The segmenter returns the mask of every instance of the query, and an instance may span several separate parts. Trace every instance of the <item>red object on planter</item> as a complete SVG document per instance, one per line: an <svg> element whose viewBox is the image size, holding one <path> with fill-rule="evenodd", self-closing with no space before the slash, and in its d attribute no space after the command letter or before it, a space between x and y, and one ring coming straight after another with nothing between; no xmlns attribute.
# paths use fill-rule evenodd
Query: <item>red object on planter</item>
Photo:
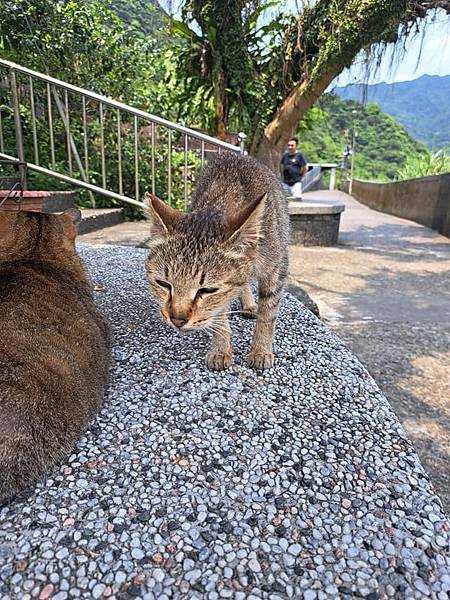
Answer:
<svg viewBox="0 0 450 600"><path fill-rule="evenodd" d="M18 190L11 192L7 190L0 190L0 210L11 211L15 211L22 210L27 211L42 212L45 200L53 194L47 191L26 191L22 192L22 200L21 197L21 192ZM3 200L8 196L9 196L7 200Z"/></svg>

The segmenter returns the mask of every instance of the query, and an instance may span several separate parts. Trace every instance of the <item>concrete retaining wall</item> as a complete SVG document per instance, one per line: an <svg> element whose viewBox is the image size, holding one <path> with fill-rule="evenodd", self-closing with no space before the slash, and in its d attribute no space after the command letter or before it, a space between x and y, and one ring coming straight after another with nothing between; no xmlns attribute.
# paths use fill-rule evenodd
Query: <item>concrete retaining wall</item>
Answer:
<svg viewBox="0 0 450 600"><path fill-rule="evenodd" d="M450 237L450 174L445 174L419 178L399 182L387 183L376 183L354 179L352 195L359 201L373 209L407 219L411 220L436 230L445 236Z"/></svg>

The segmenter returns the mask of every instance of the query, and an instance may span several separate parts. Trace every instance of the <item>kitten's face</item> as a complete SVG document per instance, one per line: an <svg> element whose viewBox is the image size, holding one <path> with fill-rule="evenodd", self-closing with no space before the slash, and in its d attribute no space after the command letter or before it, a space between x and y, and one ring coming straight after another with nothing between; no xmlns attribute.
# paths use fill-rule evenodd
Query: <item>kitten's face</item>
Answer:
<svg viewBox="0 0 450 600"><path fill-rule="evenodd" d="M74 244L77 231L77 225L81 219L81 212L77 209L70 209L61 215L53 215L34 212L18 211L0 211L0 263L19 260L43 259L57 261L62 263L66 260L70 260L76 255Z"/></svg>
<svg viewBox="0 0 450 600"><path fill-rule="evenodd" d="M224 247L216 243L207 248L196 251L185 236L179 235L170 238L151 252L146 263L147 277L155 298L158 302L162 316L171 325L183 332L187 332L213 325L215 317L228 310L231 300L237 296L241 288L251 276L252 264L250 257L242 256L240 260L229 255Z"/></svg>
<svg viewBox="0 0 450 600"><path fill-rule="evenodd" d="M152 247L146 263L147 278L162 315L168 323L182 332L190 332L203 328L216 328L215 319L221 314L228 312L231 300L237 296L245 284L250 280L254 266L259 227L247 220L239 228L239 221L231 229L217 215L204 213L193 213L187 216L177 212L171 213L172 219L170 223L165 210L169 207L162 208L153 198L153 207L157 206L165 221L163 229L154 214L150 214L153 236Z"/></svg>

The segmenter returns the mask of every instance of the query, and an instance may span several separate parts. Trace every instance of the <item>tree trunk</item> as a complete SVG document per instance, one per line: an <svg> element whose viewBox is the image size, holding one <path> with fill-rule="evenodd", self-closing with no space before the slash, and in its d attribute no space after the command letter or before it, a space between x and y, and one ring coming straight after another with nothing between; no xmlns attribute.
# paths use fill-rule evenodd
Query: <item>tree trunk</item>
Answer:
<svg viewBox="0 0 450 600"><path fill-rule="evenodd" d="M215 134L218 139L226 141L226 137L228 122L228 97L226 89L225 77L222 69L218 74L214 85L215 103L215 122L216 130Z"/></svg>
<svg viewBox="0 0 450 600"><path fill-rule="evenodd" d="M273 120L266 126L263 136L258 143L252 146L251 153L278 174L280 161L282 154L286 149L286 145L290 137L293 136L300 120L322 94L333 80L343 69L342 65L333 64L328 66L327 70L311 85L309 81L305 81L295 87L283 102ZM301 139L299 144L301 148Z"/></svg>

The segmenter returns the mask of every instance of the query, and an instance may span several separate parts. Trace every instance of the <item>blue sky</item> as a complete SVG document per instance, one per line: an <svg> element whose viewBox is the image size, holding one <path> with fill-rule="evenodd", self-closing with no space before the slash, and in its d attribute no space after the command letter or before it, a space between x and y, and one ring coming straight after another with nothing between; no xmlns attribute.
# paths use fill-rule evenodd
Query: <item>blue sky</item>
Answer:
<svg viewBox="0 0 450 600"><path fill-rule="evenodd" d="M428 18L417 35L410 35L406 41L404 51L393 55L392 49L388 49L378 69L374 69L367 82L374 83L382 81L393 82L415 79L425 74L436 75L450 75L450 18L442 11L438 11L434 20ZM361 55L356 58L353 66L342 73L338 80L339 85L364 82L367 77L367 71L365 64L364 57Z"/></svg>

